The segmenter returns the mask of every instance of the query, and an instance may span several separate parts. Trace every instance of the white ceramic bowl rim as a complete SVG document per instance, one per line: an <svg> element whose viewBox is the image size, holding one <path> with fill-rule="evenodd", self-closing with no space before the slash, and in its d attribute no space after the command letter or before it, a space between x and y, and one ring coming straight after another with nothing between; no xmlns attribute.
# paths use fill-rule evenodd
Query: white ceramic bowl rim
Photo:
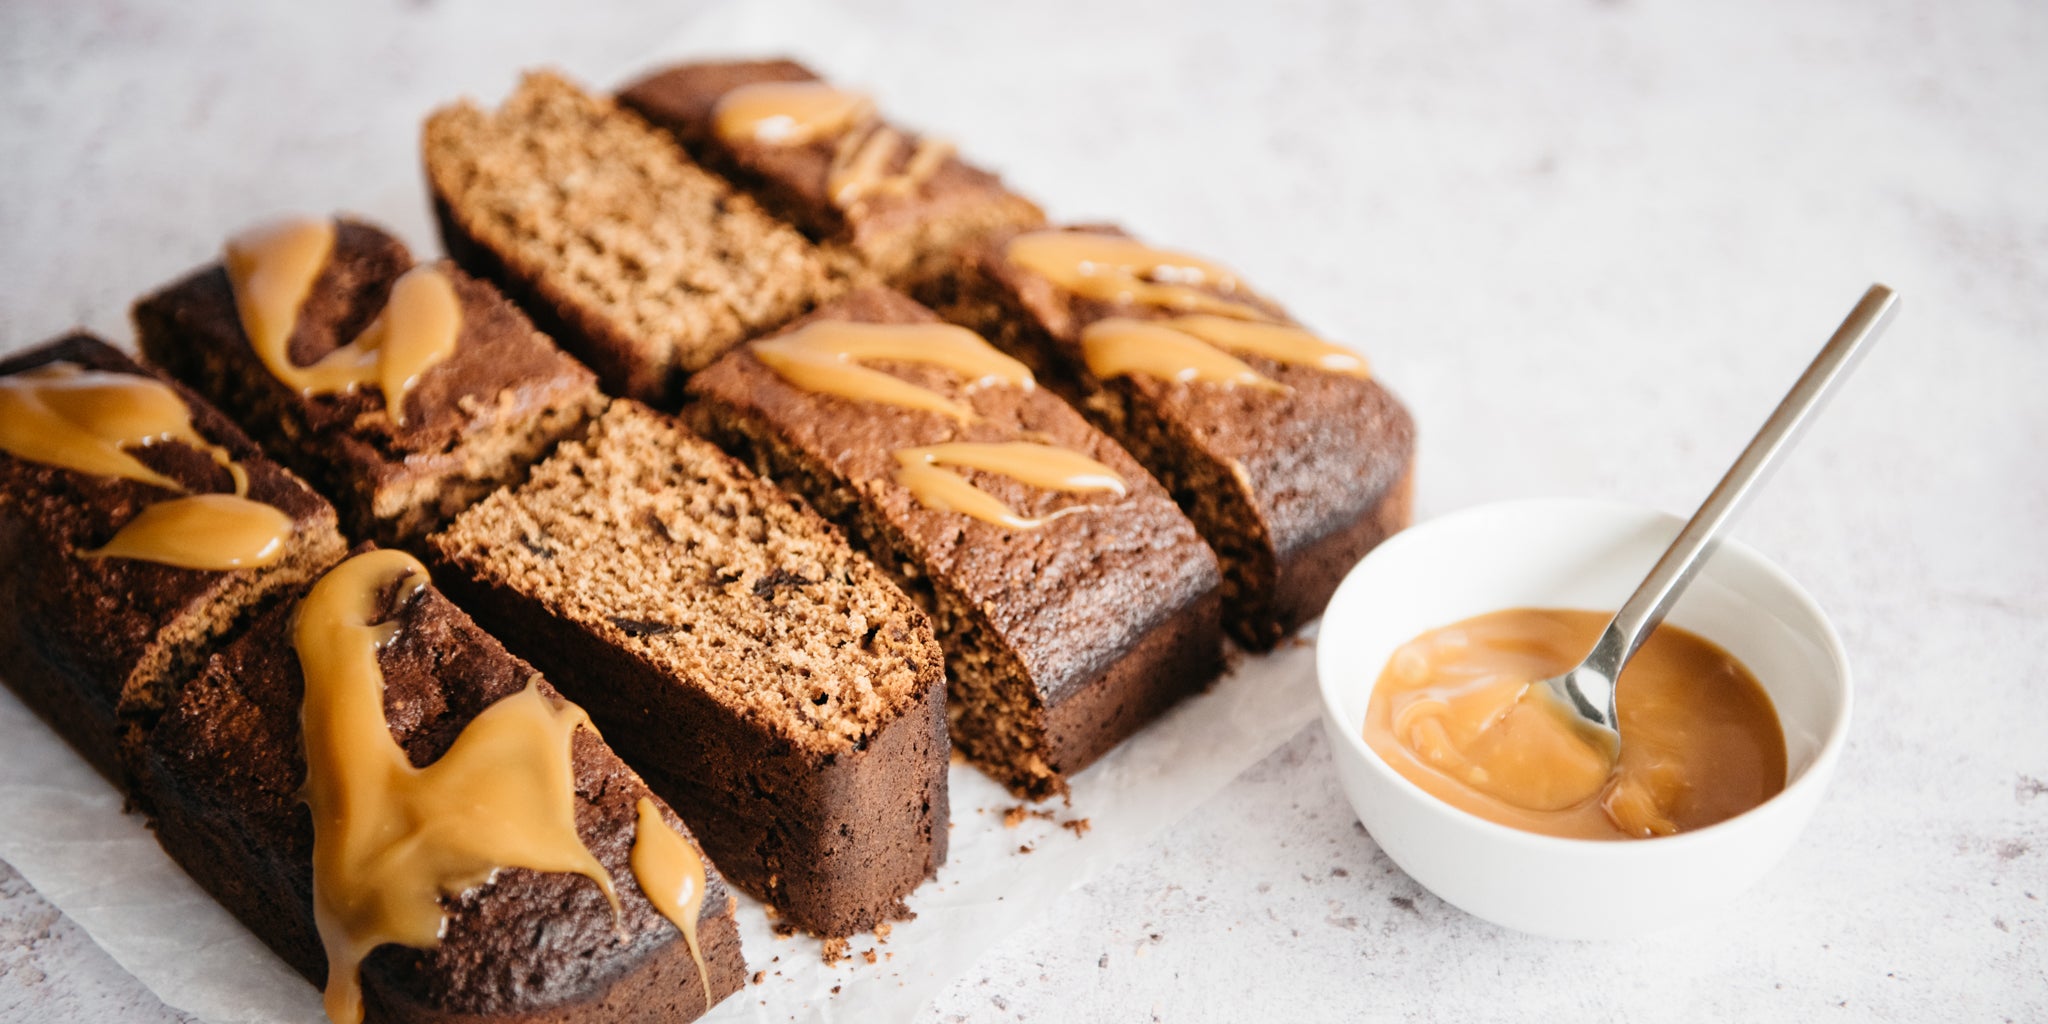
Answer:
<svg viewBox="0 0 2048 1024"><path fill-rule="evenodd" d="M1550 836L1497 823L1440 800L1399 773L1367 744L1360 729L1343 729L1354 752L1366 762L1368 769L1389 780L1399 789L1449 813L1495 841L1524 844L1531 849L1571 849L1576 856L1633 857L1646 846L1669 852L1680 846L1714 842L1719 833L1805 789L1826 785L1830 766L1845 745L1854 696L1846 656L1834 626L1811 595L1778 565L1748 546L1732 539L1723 539L1712 558L1733 554L1748 560L1788 594L1820 627L1822 645L1834 665L1842 693L1837 711L1813 760L1784 790L1749 810L1711 826L1651 840L1632 841ZM1423 541L1416 537L1441 526L1453 526L1466 519L1523 509L1576 507L1581 510L1634 515L1664 515L1682 525L1684 518L1642 506L1600 498L1518 498L1481 504L1441 515L1396 534L1371 552L1346 577L1339 598L1362 567L1392 551ZM1318 687L1326 711L1333 721L1347 721L1338 692L1358 685L1354 679L1338 680L1335 672L1325 670L1320 642L1318 652ZM1365 685L1377 685L1376 673Z"/></svg>

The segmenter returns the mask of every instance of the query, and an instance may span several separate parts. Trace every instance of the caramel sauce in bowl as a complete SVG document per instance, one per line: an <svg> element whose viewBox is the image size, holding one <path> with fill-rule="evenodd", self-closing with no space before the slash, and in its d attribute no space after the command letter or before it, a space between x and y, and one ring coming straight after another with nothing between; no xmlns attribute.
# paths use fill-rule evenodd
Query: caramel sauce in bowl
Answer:
<svg viewBox="0 0 2048 1024"><path fill-rule="evenodd" d="M1654 810L1675 810L1681 819L1673 833L1637 839L1616 829L1600 804L1620 787L1609 786L1587 802L1555 797L1560 805L1506 825L1463 798L1527 795L1510 784L1489 792L1404 770L1366 738L1375 702L1390 710L1398 693L1379 691L1402 649L1428 633L1500 613L1534 609L1613 609L1624 600L1683 525L1681 517L1607 502L1547 498L1482 506L1417 525L1382 545L1351 571L1324 614L1317 655L1324 724L1341 784L1366 830L1396 864L1437 896L1477 916L1525 932L1561 938L1610 938L1638 934L1729 908L1788 851L1817 805L1845 743L1851 700L1848 668L1836 633L1811 598L1781 570L1740 542L1725 541L1669 616L1664 634L1695 633L1705 647L1678 652L1681 662L1716 649L1753 675L1756 699L1745 712L1775 712L1777 732L1736 729L1760 742L1750 751L1723 744L1714 757L1756 758L1732 777L1690 780L1748 793L1730 802L1717 795L1705 809L1671 803L1670 776L1647 775ZM1623 758L1629 746L1627 672L1617 702L1623 705ZM1467 707L1473 722L1503 706L1497 693L1491 708ZM1642 748L1669 743L1639 730ZM1538 648L1570 644L1553 636ZM1690 770L1710 772L1711 758Z"/></svg>

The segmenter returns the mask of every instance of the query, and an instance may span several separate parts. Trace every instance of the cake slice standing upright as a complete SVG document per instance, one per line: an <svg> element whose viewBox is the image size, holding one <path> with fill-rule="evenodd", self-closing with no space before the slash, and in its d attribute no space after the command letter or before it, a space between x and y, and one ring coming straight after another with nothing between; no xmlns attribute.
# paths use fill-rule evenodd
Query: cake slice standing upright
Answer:
<svg viewBox="0 0 2048 1024"><path fill-rule="evenodd" d="M335 500L350 533L389 545L415 544L489 491L516 479L563 437L579 432L604 401L591 373L559 350L495 289L443 261L417 265L402 242L375 226L351 219L289 217L257 225L230 238L223 259L137 303L133 314L145 356L220 405L271 451Z"/></svg>
<svg viewBox="0 0 2048 1024"><path fill-rule="evenodd" d="M691 380L689 414L700 430L811 500L929 608L948 659L950 728L956 745L1016 793L1035 798L1066 792L1068 778L1219 671L1222 655L1217 564L1191 523L1146 471L1013 359L895 291L868 288L828 305L779 334L738 348Z"/></svg>
<svg viewBox="0 0 2048 1024"><path fill-rule="evenodd" d="M537 71L494 112L464 102L434 112L425 127L422 145L427 178L446 249L470 273L493 281L522 305L542 328L596 371L606 391L659 405L672 401L681 379L745 338L793 318L847 287L846 276L793 229L777 222L730 185L689 161L672 138L604 98L589 95L558 75Z"/></svg>
<svg viewBox="0 0 2048 1024"><path fill-rule="evenodd" d="M789 59L689 63L650 74L621 91L618 102L672 133L694 157L727 177L822 246L850 250L887 283L907 290L950 270L964 247L991 233L1039 228L1045 219L1036 205L1008 189L996 175L962 161L948 141L911 132L880 117L868 96L823 82L813 71Z"/></svg>
<svg viewBox="0 0 2048 1024"><path fill-rule="evenodd" d="M1225 621L1238 640L1256 651L1269 648L1321 611L1343 576L1366 552L1409 522L1415 439L1411 416L1354 352L1315 336L1226 268L1201 257L1148 246L1113 228L1083 227L1019 233L976 246L953 277L932 284L922 295L945 318L972 328L1025 362L1120 442L1170 490L1219 556L1225 574Z"/></svg>
<svg viewBox="0 0 2048 1024"><path fill-rule="evenodd" d="M848 936L899 915L903 898L944 863L948 823L944 664L927 616L800 499L779 491L674 421L630 400L616 400L585 437L564 444L521 485L494 493L429 540L440 580L457 601L589 711L608 740L689 823L729 879L773 905L786 921L826 937Z"/></svg>
<svg viewBox="0 0 2048 1024"><path fill-rule="evenodd" d="M344 554L334 510L301 481L267 458L217 410L92 336L76 334L0 361L0 666L0 675L105 777L122 782L141 736L218 639L274 595L312 578Z"/></svg>

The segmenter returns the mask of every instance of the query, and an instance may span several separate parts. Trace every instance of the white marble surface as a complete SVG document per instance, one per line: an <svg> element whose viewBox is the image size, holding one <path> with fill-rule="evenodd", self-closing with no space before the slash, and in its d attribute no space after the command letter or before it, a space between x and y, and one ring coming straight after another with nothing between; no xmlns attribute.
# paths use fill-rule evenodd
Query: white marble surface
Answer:
<svg viewBox="0 0 2048 1024"><path fill-rule="evenodd" d="M1787 863L1716 919L1629 943L1574 946L1525 938L1473 921L1416 889L1361 834L1333 782L1321 738L1306 732L1135 857L1057 901L934 1003L928 1020L1490 1019L2048 1020L2048 291L2048 6L2024 2L1282 3L1255 19L1248 5L1060 1L998 7L864 2L791 23L791 39L829 38L828 67L875 87L891 110L949 133L1065 217L1114 216L1150 236L1224 257L1329 333L1356 341L1412 404L1423 427L1422 514L1520 494L1590 494L1684 509L1697 499L1865 283L1882 278L1906 295L1900 322L1738 530L1806 584L1837 619L1859 678L1855 733L1831 795ZM22 0L0 8L0 350L82 323L125 339L127 301L206 257L232 226L282 207L357 209L431 245L413 150L418 117L447 96L503 94L516 68L547 61L603 85L701 11L667 5L442 3L309 5ZM11 873L0 870L0 1020L178 1020Z"/></svg>

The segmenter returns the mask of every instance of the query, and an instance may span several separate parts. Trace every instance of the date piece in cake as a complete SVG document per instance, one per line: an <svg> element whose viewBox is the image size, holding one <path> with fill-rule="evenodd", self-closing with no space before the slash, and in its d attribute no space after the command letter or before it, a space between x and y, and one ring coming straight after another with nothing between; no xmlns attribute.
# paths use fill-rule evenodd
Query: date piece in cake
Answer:
<svg viewBox="0 0 2048 1024"><path fill-rule="evenodd" d="M217 410L95 338L80 333L0 361L0 666L0 675L102 774L119 783L134 742L183 682L196 671L210 645L254 607L286 587L311 579L345 552L333 509L302 482L268 459Z"/></svg>
<svg viewBox="0 0 2048 1024"><path fill-rule="evenodd" d="M829 938L868 929L898 912L901 899L944 862L948 823L943 660L926 615L799 499L771 487L679 423L622 399L597 420L588 439L567 442L522 484L493 494L429 540L449 593L589 711L607 738L689 822L729 879L777 907L787 921Z"/></svg>
<svg viewBox="0 0 2048 1024"><path fill-rule="evenodd" d="M1055 394L1037 387L1024 366L897 292L865 288L797 322L785 333L740 347L690 381L692 423L835 520L931 612L948 661L950 730L957 747L1020 795L1042 797L1066 791L1066 779L1218 672L1222 656L1216 559L1169 495L1132 458Z"/></svg>
<svg viewBox="0 0 2048 1024"><path fill-rule="evenodd" d="M1359 357L1300 328L1281 308L1211 261L1142 244L1111 227L1026 232L972 249L957 275L923 295L945 318L975 329L1031 366L1045 382L1069 397L1167 486L1219 556L1225 576L1225 620L1235 637L1250 648L1264 650L1320 612L1348 568L1410 519L1414 427L1405 407L1372 377Z"/></svg>
<svg viewBox="0 0 2048 1024"><path fill-rule="evenodd" d="M657 404L673 399L680 375L697 370L743 339L791 319L845 287L840 274L801 234L769 217L753 201L689 160L668 134L551 73L531 73L501 108L489 113L467 102L438 110L426 123L423 146L427 177L447 250L469 272L493 281L522 304L541 327L596 370L607 391Z"/></svg>
<svg viewBox="0 0 2048 1024"><path fill-rule="evenodd" d="M402 242L376 227L353 220L291 218L260 225L230 239L224 259L139 302L133 312L145 356L220 405L272 452L336 501L349 533L391 545L413 544L493 489L515 479L564 436L580 430L603 402L592 373L559 350L495 289L445 262L417 265Z"/></svg>
<svg viewBox="0 0 2048 1024"><path fill-rule="evenodd" d="M300 601L281 603L211 658L150 735L140 784L161 844L196 880L297 970L326 989L328 1016L337 1023L470 1021L689 1021L743 984L744 968L729 890L693 847L680 822L610 750L578 709L432 588L412 556L383 549L356 554L322 577ZM666 871L643 847L672 855Z"/></svg>
<svg viewBox="0 0 2048 1024"><path fill-rule="evenodd" d="M828 85L805 66L786 59L685 64L655 73L621 91L618 101L674 134L694 157L726 176L819 244L851 250L888 283L906 287L952 268L963 246L993 232L1041 227L1045 217L1035 204L1005 188L997 176L958 160L950 143L904 130L881 119L867 96Z"/></svg>

